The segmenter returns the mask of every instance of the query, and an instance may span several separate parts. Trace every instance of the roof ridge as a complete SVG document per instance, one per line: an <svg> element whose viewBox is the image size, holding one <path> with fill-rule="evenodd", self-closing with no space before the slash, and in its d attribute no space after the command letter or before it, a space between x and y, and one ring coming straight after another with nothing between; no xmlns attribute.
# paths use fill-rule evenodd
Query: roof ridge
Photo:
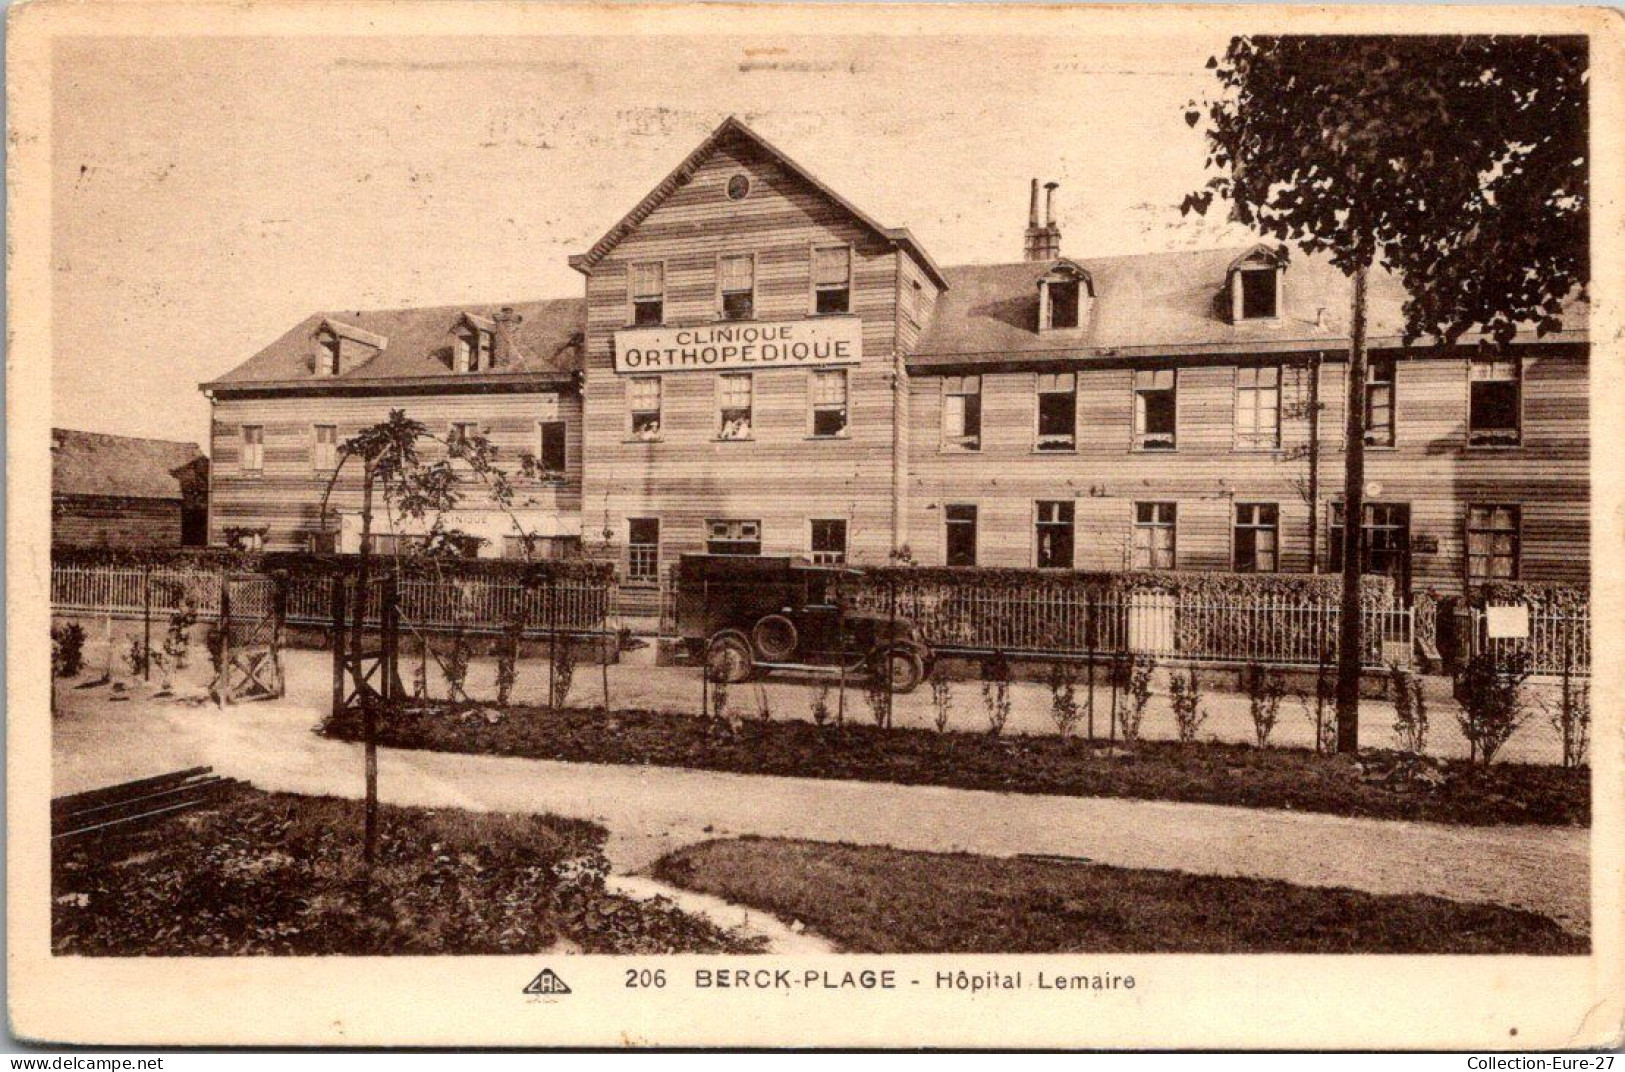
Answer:
<svg viewBox="0 0 1625 1072"><path fill-rule="evenodd" d="M64 434L111 439L117 439L135 442L164 444L168 445L190 447L201 450L197 440L177 440L146 436L138 436L53 426L51 430L53 435Z"/></svg>

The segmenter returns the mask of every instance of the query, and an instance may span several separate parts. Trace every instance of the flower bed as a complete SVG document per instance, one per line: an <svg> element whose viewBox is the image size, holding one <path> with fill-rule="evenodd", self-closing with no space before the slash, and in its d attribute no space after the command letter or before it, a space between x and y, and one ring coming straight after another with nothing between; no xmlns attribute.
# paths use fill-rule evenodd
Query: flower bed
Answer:
<svg viewBox="0 0 1625 1072"><path fill-rule="evenodd" d="M1206 743L1141 742L1130 750L1091 746L1085 741L1047 736L992 736L856 724L818 726L810 723L746 721L734 729L717 720L637 710L604 711L516 707L504 710L473 705L414 704L398 706L381 721L380 742L394 747L582 762L666 766L742 773L943 786L1006 792L1154 799L1298 810L1353 816L1483 825L1499 823L1581 825L1589 824L1589 771L1506 763L1483 769L1460 761L1412 760L1392 753L1366 752L1359 760L1298 750ZM358 716L330 719L323 733L355 741L361 736Z"/></svg>
<svg viewBox="0 0 1625 1072"><path fill-rule="evenodd" d="M563 944L598 953L751 952L761 943L721 930L660 900L646 902L610 895L605 889L604 829L589 823L558 818L383 806L379 855L369 882L360 857L362 810L360 802L238 790L221 804L171 818L115 843L72 844L54 850L52 943L55 954L131 956L242 955L518 954L539 952Z"/></svg>

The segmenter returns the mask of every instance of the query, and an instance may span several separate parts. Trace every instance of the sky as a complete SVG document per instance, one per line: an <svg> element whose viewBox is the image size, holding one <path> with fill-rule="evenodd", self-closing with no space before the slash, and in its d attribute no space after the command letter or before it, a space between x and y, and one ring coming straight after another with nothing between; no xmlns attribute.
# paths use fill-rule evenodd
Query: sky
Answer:
<svg viewBox="0 0 1625 1072"><path fill-rule="evenodd" d="M198 441L207 449L208 403L196 386L229 370L313 311L579 296L582 282L565 258L586 249L732 112L885 226L909 226L939 264L1019 260L1030 178L1055 181L1063 252L1079 256L1236 244L1247 237L1219 219L1181 219L1178 202L1205 181L1203 139L1183 121L1185 102L1213 88L1204 64L1224 39L1140 32L1131 37L789 37L79 38L60 43L53 58L53 423L60 427Z"/></svg>

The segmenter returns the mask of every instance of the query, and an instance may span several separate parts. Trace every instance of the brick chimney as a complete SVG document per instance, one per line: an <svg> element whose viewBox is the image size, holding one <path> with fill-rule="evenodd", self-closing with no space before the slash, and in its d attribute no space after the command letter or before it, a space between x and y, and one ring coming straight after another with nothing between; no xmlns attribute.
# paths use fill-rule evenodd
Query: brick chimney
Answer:
<svg viewBox="0 0 1625 1072"><path fill-rule="evenodd" d="M1059 184L1055 182L1044 183L1046 193L1042 219L1040 213L1039 180L1035 178L1031 181L1029 219L1024 236L1024 258L1029 261L1044 261L1056 259L1060 254L1060 233L1053 216L1053 194Z"/></svg>
<svg viewBox="0 0 1625 1072"><path fill-rule="evenodd" d="M494 367L504 367L516 362L516 347L512 338L514 330L523 320L523 315L516 314L512 306L504 306L492 318L496 326L493 339L493 349L492 362Z"/></svg>

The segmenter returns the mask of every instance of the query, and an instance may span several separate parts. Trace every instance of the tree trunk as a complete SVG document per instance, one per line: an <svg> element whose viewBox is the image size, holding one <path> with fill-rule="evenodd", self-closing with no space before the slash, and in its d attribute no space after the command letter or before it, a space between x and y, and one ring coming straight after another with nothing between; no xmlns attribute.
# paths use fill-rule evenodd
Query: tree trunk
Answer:
<svg viewBox="0 0 1625 1072"><path fill-rule="evenodd" d="M1337 752L1351 755L1358 752L1358 711L1363 642L1360 594L1364 475L1364 414L1365 404L1368 262L1356 269L1353 278L1350 357L1348 369L1347 411L1345 415L1346 458L1342 542L1342 585L1336 694Z"/></svg>
<svg viewBox="0 0 1625 1072"><path fill-rule="evenodd" d="M376 858L378 815L378 767L376 729L376 704L371 691L364 685L361 659L367 610L371 551L371 532L373 489L372 459L364 458L360 544L355 596L352 611L350 655L356 679L356 691L362 705L365 766L364 860L370 869ZM379 675L386 672L380 652Z"/></svg>
<svg viewBox="0 0 1625 1072"><path fill-rule="evenodd" d="M1309 513L1309 571L1313 574L1320 573L1319 548L1319 518L1320 390L1322 355L1317 351L1310 361L1309 443L1308 503Z"/></svg>

